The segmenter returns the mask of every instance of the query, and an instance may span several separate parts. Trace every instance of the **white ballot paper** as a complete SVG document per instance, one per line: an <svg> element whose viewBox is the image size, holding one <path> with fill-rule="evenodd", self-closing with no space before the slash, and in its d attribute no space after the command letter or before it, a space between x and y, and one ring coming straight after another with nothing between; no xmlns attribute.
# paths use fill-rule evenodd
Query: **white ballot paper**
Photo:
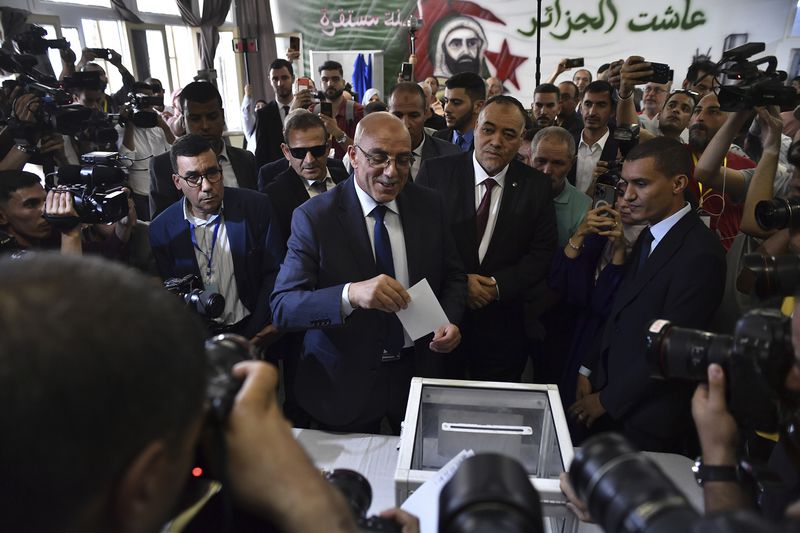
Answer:
<svg viewBox="0 0 800 533"><path fill-rule="evenodd" d="M446 483L450 480L464 460L475 455L474 450L463 450L440 469L434 478L428 480L412 493L401 506L402 509L418 517L420 524L420 533L437 533L438 529L439 501L439 494Z"/></svg>
<svg viewBox="0 0 800 533"><path fill-rule="evenodd" d="M439 302L425 278L407 290L411 300L407 308L396 312L397 316L405 330L413 341L433 332L440 327L449 323L448 319Z"/></svg>

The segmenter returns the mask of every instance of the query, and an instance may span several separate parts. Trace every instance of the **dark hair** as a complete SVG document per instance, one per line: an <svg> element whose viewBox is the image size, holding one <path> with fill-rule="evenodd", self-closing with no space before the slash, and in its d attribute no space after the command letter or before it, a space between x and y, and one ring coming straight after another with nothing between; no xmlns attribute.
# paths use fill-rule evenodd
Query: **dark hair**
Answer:
<svg viewBox="0 0 800 533"><path fill-rule="evenodd" d="M708 60L699 60L692 63L687 70L686 79L693 83L698 81L699 72L702 72L713 75L716 69L716 65L712 62Z"/></svg>
<svg viewBox="0 0 800 533"><path fill-rule="evenodd" d="M342 65L338 62L331 60L326 60L318 69L319 75L325 70L338 70L343 77L343 70Z"/></svg>
<svg viewBox="0 0 800 533"><path fill-rule="evenodd" d="M486 85L484 80L477 74L470 72L462 72L451 77L446 81L445 86L448 89L462 88L473 103L486 100Z"/></svg>
<svg viewBox="0 0 800 533"><path fill-rule="evenodd" d="M170 150L170 156L173 172L178 174L178 166L177 159L179 156L188 157L194 157L213 149L210 141L198 134L187 134L178 138L172 146Z"/></svg>
<svg viewBox="0 0 800 533"><path fill-rule="evenodd" d="M135 92L143 90L155 92L153 86L149 83L142 81L138 81L133 84L131 88L132 92L136 93Z"/></svg>
<svg viewBox="0 0 800 533"><path fill-rule="evenodd" d="M506 95L496 95L487 100L480 112L482 113L491 105L495 104L498 105L508 105L516 107L519 111L523 120L523 129L528 114L521 102L512 96Z"/></svg>
<svg viewBox="0 0 800 533"><path fill-rule="evenodd" d="M286 68L293 79L294 73L292 63L287 60L282 58L278 58L273 61L269 66L269 70L278 70L282 68Z"/></svg>
<svg viewBox="0 0 800 533"><path fill-rule="evenodd" d="M296 109L287 115L283 130L284 138L288 144L289 133L296 130L307 130L317 128L321 128L324 133L324 137L327 141L328 136L328 132L322 119L316 114L312 113L305 109Z"/></svg>
<svg viewBox="0 0 800 533"><path fill-rule="evenodd" d="M588 93L608 93L612 108L616 105L616 99L615 92L613 88L610 83L604 80L596 80L590 83L589 83L584 91L584 96Z"/></svg>
<svg viewBox="0 0 800 533"><path fill-rule="evenodd" d="M37 184L41 184L40 178L36 175L30 172L15 169L0 171L0 201L5 202L9 200L12 193L20 189L30 187Z"/></svg>
<svg viewBox="0 0 800 533"><path fill-rule="evenodd" d="M543 94L547 94L549 93L556 94L557 99L560 99L560 92L559 88L555 85L550 83L542 83L536 87L534 91L534 95L542 93Z"/></svg>
<svg viewBox="0 0 800 533"><path fill-rule="evenodd" d="M387 111L388 109L385 103L381 101L373 101L364 106L364 113L365 115L376 112Z"/></svg>
<svg viewBox="0 0 800 533"><path fill-rule="evenodd" d="M400 82L391 90L387 99L387 103L390 103L392 96L399 92L404 92L416 94L421 98L423 113L427 110L427 105L428 99L423 89L419 84L411 82Z"/></svg>
<svg viewBox="0 0 800 533"><path fill-rule="evenodd" d="M578 73L578 72L585 71L588 75L590 83L593 79L593 77L591 71L585 68L580 68L574 72L576 73L572 75L574 80L574 75Z"/></svg>
<svg viewBox="0 0 800 533"><path fill-rule="evenodd" d="M599 75L601 74L610 68L610 63L604 63L598 68L597 73Z"/></svg>
<svg viewBox="0 0 800 533"><path fill-rule="evenodd" d="M665 102L665 106L676 94L683 94L689 96L692 102L693 106L697 104L697 93L688 90L682 89L676 89L671 92L668 96Z"/></svg>
<svg viewBox="0 0 800 533"><path fill-rule="evenodd" d="M222 98L218 90L212 83L205 81L195 81L188 84L181 90L180 97L181 108L185 114L187 109L186 102L189 101L200 103L205 103L216 99L220 109L224 108Z"/></svg>
<svg viewBox="0 0 800 533"><path fill-rule="evenodd" d="M4 502L1 522L7 531L62 531L76 528L75 520L93 499L107 499L132 460L150 443L164 438L170 454L176 455L190 425L199 420L204 402L206 379L203 327L176 297L132 269L97 258L38 253L33 257L3 263L0 285L0 398L7 407L0 415L0 454L3 464L0 498Z"/></svg>
<svg viewBox="0 0 800 533"><path fill-rule="evenodd" d="M580 91L575 83L569 80L565 80L561 82L559 82L559 85L563 84L567 84L571 85L574 89L574 98L578 97ZM561 92L560 88L559 91Z"/></svg>
<svg viewBox="0 0 800 533"><path fill-rule="evenodd" d="M656 170L665 176L672 177L679 175L690 175L692 161L690 151L676 139L660 136L649 141L638 144L626 155L625 162L653 157Z"/></svg>

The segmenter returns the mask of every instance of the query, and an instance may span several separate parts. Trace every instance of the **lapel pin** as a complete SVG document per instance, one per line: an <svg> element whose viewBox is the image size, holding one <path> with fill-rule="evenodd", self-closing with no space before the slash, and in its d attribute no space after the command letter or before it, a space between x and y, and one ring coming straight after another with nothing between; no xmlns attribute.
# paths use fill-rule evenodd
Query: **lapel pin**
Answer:
<svg viewBox="0 0 800 533"><path fill-rule="evenodd" d="M512 187L517 187L517 182L512 182Z"/></svg>

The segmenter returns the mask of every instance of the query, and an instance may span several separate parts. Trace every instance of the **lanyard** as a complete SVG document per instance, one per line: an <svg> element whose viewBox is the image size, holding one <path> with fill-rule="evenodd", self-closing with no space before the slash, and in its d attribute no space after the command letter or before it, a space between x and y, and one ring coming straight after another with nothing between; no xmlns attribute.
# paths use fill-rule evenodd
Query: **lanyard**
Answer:
<svg viewBox="0 0 800 533"><path fill-rule="evenodd" d="M215 246L217 241L219 229L221 224L221 218L218 214L214 223L215 226L213 234L212 241L209 253L204 252L198 245L195 233L196 226L189 221L190 229L190 234L193 246L198 251L206 258L207 262L206 277L209 281L212 273L212 264Z"/></svg>

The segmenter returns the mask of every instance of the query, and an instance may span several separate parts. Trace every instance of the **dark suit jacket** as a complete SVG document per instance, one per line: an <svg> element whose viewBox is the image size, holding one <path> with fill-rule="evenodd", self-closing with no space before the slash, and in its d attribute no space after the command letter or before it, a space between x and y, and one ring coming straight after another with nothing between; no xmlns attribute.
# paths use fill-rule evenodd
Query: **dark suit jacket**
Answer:
<svg viewBox="0 0 800 533"><path fill-rule="evenodd" d="M543 286L556 244L556 222L549 178L540 172L513 159L506 174L499 212L491 240L483 261L479 264L478 251L480 243L476 233L475 185L472 151L424 161L414 183L435 189L442 194L458 250L467 272L495 277L501 298L478 311L486 317L485 328L487 332L521 321L524 296L535 287Z"/></svg>
<svg viewBox="0 0 800 533"><path fill-rule="evenodd" d="M610 162L616 160L620 146L620 142L613 138L613 127L609 124L609 136L601 153L600 161ZM573 164L567 177L567 178L572 185L576 185L577 160ZM577 156L577 150L582 137L582 130L580 130L575 138L576 142L576 158Z"/></svg>
<svg viewBox="0 0 800 533"><path fill-rule="evenodd" d="M433 129L438 130L447 128L446 123L446 119L442 116L435 113L431 110L431 116L424 122L424 127Z"/></svg>
<svg viewBox="0 0 800 533"><path fill-rule="evenodd" d="M259 169L258 174L258 191L265 192L269 184L280 174L290 168L288 160L284 157L266 164ZM332 179L337 182L336 177L346 178L349 174L341 160L328 158L326 164L331 173Z"/></svg>
<svg viewBox="0 0 800 533"><path fill-rule="evenodd" d="M440 139L455 145L452 141L453 137L452 138L453 132L453 128L445 128L434 132L433 137ZM474 150L474 136L473 140L470 146L470 150Z"/></svg>
<svg viewBox="0 0 800 533"><path fill-rule="evenodd" d="M287 243L290 234L292 214L295 209L310 198L303 179L290 167L270 182L264 191L270 200L272 207L274 224L280 233L282 242ZM337 184L348 178L345 170L333 167L329 169L333 182Z"/></svg>
<svg viewBox="0 0 800 533"><path fill-rule="evenodd" d="M149 166L150 174L150 203L151 220L183 196L175 186L172 179L173 170L171 164L170 151L151 158ZM251 152L230 146L226 146L226 151L235 174L238 186L247 189L256 189L255 159Z"/></svg>
<svg viewBox="0 0 800 533"><path fill-rule="evenodd" d="M268 302L283 254L283 245L273 225L270 205L266 196L254 191L225 187L224 192L224 219L233 258L234 272L239 298L252 315L248 325L248 334L252 336L270 322ZM149 228L150 242L160 276L164 279L194 274L202 278L191 239L189 226L183 215L183 197L152 221Z"/></svg>
<svg viewBox="0 0 800 533"><path fill-rule="evenodd" d="M284 157L280 147L284 141L283 134L283 123L280 116L280 110L276 101L271 101L264 107L256 112L255 119L255 131L254 136L256 143L255 161L258 168L268 163Z"/></svg>
<svg viewBox="0 0 800 533"><path fill-rule="evenodd" d="M328 425L343 426L355 420L367 409L366 402L378 371L382 341L387 334L388 314L377 310L356 309L344 320L341 311L341 296L345 283L370 279L378 275L363 213L355 191L354 178L350 177L328 193L316 196L295 209L286 257L280 271L271 300L274 322L280 330L307 330L296 379L295 390L299 404L316 419ZM398 197L406 248L410 285L426 278L451 322L459 323L466 300L466 278L446 222L441 196L409 181ZM417 358L430 357L428 336L416 342Z"/></svg>
<svg viewBox="0 0 800 533"><path fill-rule="evenodd" d="M645 356L645 332L648 322L654 319L665 319L680 327L706 329L722 298L725 281L725 254L718 238L707 228L694 211L690 211L669 231L651 254L638 276L634 273L640 257L641 239L635 245L630 255L626 273L616 294L603 336L599 360L592 377L596 390L600 388L600 401L611 417L638 432L664 442L672 441L684 431L691 431L690 400L693 386L675 382L650 379L650 373Z"/></svg>
<svg viewBox="0 0 800 533"><path fill-rule="evenodd" d="M425 134L425 141L421 156L422 161L436 157L456 154L460 153L460 149L454 144L450 142Z"/></svg>

